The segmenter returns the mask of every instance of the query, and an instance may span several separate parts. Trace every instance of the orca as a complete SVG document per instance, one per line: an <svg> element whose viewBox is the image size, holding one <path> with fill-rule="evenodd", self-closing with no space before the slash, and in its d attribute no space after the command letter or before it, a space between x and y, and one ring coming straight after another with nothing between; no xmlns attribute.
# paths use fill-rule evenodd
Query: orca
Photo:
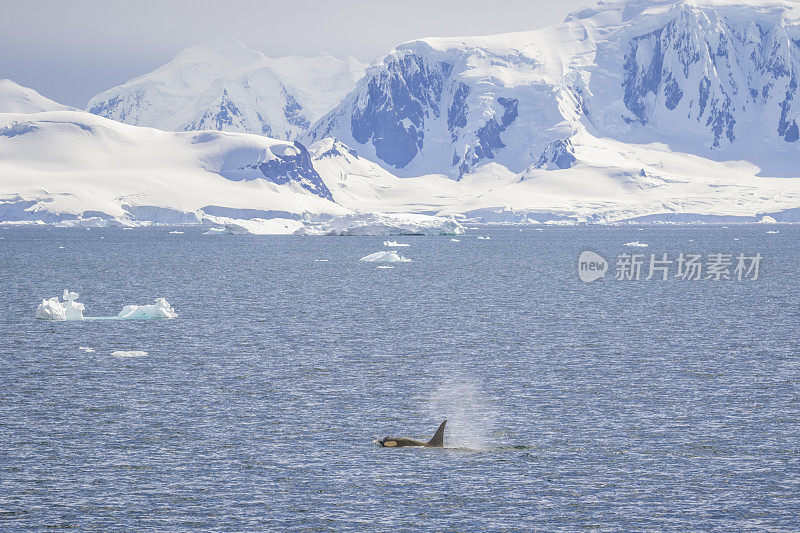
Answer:
<svg viewBox="0 0 800 533"><path fill-rule="evenodd" d="M443 441L444 431L447 420L444 420L440 425L431 439L426 442L404 437L386 437L378 442L383 447L426 447L443 448Z"/></svg>

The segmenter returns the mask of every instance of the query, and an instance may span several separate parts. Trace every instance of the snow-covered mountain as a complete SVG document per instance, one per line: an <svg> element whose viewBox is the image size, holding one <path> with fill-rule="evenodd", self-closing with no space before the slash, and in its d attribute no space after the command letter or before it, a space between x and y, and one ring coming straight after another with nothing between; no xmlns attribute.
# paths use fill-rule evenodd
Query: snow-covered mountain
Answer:
<svg viewBox="0 0 800 533"><path fill-rule="evenodd" d="M305 138L309 142L334 136L402 177L441 172L456 179L491 161L519 174L532 166L558 169L580 163L574 156L575 134L583 132L628 143L663 142L677 150L717 160L746 158L774 175L794 175L800 152L798 78L800 74L800 9L795 3L778 0L632 0L612 2L604 1L569 16L563 24L535 31L483 37L422 39L400 45L370 67L353 92L309 130Z"/></svg>
<svg viewBox="0 0 800 533"><path fill-rule="evenodd" d="M281 217L292 221L274 223L281 230L326 231L317 225L327 217L342 215L340 234L355 220L371 228L404 223L393 214L453 215L484 222L757 221L767 214L780 221L800 222L800 149L797 80L800 69L800 6L773 0L696 0L681 2L631 0L600 3L570 16L563 24L532 32L458 39L424 39L399 46L369 68L364 78L297 143L240 133L173 132L130 126L83 112L69 111L16 84L0 84L0 221L35 220L54 222L95 216L164 222L225 217L244 219ZM262 55L218 46L194 52L129 86L117 110L129 121L198 102L185 95L203 79L218 90L219 80L241 80L237 73L261 73ZM215 118L245 116L240 102ZM216 65L231 65L233 56L241 63L220 79ZM427 228L452 227L451 221L426 221ZM234 99L233 88L214 93ZM258 221L257 231L272 230Z"/></svg>
<svg viewBox="0 0 800 533"><path fill-rule="evenodd" d="M8 79L0 79L0 113L36 113L46 111L51 111L74 110L73 108L57 103L43 96L34 90L20 85Z"/></svg>
<svg viewBox="0 0 800 533"><path fill-rule="evenodd" d="M148 126L170 131L213 130L252 133L285 140L294 139L339 102L363 75L365 66L353 58L341 60L326 54L309 58L296 56L269 58L237 41L228 40L212 42L186 49L160 68L93 97L86 108L92 113L133 125Z"/></svg>
<svg viewBox="0 0 800 533"><path fill-rule="evenodd" d="M800 221L800 178L759 177L760 168L746 161L719 162L673 150L662 143L640 144L626 143L578 131L566 142L551 145L540 163L518 174L495 162L482 165L456 182L441 173L401 179L338 140L325 137L307 149L302 144L248 134L224 132L171 132L127 125L80 111L49 111L34 113L0 113L0 222L39 221L47 223L78 224L157 222L166 223L207 221L223 224L232 231L279 232L393 232L419 228L423 231L456 231L453 221L423 216L463 216L483 222L610 222L633 219L689 221L754 221L767 214L786 221ZM8 86L0 94L0 103L20 94L19 86ZM39 100L28 88L21 92Z"/></svg>
<svg viewBox="0 0 800 533"><path fill-rule="evenodd" d="M331 193L314 168L308 151L301 144L248 134L217 132L170 132L127 125L81 111L50 111L30 114L0 113L0 220L58 222L89 218L165 222L198 222L203 216L282 217L296 218L304 213L344 214L348 211L331 201Z"/></svg>

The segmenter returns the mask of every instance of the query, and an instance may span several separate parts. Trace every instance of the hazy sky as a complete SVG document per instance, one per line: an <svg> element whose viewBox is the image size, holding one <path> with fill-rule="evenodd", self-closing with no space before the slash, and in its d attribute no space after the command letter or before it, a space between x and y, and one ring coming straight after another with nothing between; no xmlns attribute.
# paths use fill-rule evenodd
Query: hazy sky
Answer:
<svg viewBox="0 0 800 533"><path fill-rule="evenodd" d="M94 0L0 0L0 78L9 78L62 103L84 108L89 98L106 89L157 68L183 48L216 38L236 37L252 48L274 57L289 54L312 55L325 51L340 57L352 55L364 61L370 60L402 42L419 37L476 35L528 30L562 21L566 14L594 0L344 0L322 1L300 0L163 0L139 0L135 2Z"/></svg>

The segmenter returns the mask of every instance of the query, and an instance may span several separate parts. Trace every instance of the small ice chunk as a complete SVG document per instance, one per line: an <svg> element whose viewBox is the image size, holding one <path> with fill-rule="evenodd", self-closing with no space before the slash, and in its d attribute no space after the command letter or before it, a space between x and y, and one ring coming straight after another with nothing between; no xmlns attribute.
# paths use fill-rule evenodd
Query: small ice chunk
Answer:
<svg viewBox="0 0 800 533"><path fill-rule="evenodd" d="M316 259L313 261L318 262L327 262L330 260L328 259Z"/></svg>
<svg viewBox="0 0 800 533"><path fill-rule="evenodd" d="M66 310L64 305L60 302L58 297L54 297L49 299L43 299L41 304L37 308L35 315L37 319L52 320L66 320Z"/></svg>
<svg viewBox="0 0 800 533"><path fill-rule="evenodd" d="M765 232L768 234L777 234L781 233L778 231L772 230Z"/></svg>
<svg viewBox="0 0 800 533"><path fill-rule="evenodd" d="M451 238L450 241L453 242L457 242L455 243L462 242L459 239Z"/></svg>
<svg viewBox="0 0 800 533"><path fill-rule="evenodd" d="M95 351L93 348L89 347L78 347L78 349L87 353L94 353Z"/></svg>
<svg viewBox="0 0 800 533"><path fill-rule="evenodd" d="M408 247L411 245L406 243L401 243L394 241L384 241L383 245L387 247Z"/></svg>
<svg viewBox="0 0 800 533"><path fill-rule="evenodd" d="M361 258L359 261L368 262L411 262L411 260L404 257L400 255L395 251L380 251Z"/></svg>
<svg viewBox="0 0 800 533"><path fill-rule="evenodd" d="M392 269L396 268L394 266L384 265L380 265L376 268L379 269Z"/></svg>
<svg viewBox="0 0 800 533"><path fill-rule="evenodd" d="M632 241L634 242L629 242L624 244L624 246L631 247L648 247L648 244L639 242L640 241Z"/></svg>
<svg viewBox="0 0 800 533"><path fill-rule="evenodd" d="M148 352L144 351L136 351L130 350L132 351L115 351L111 353L111 356L121 358L147 357Z"/></svg>
<svg viewBox="0 0 800 533"><path fill-rule="evenodd" d="M176 234L174 235L184 234L184 232L182 231L170 231L169 234Z"/></svg>
<svg viewBox="0 0 800 533"><path fill-rule="evenodd" d="M128 305L123 308L117 316L118 319L165 319L170 319L177 318L177 314L168 302L163 298L157 298L154 305Z"/></svg>
<svg viewBox="0 0 800 533"><path fill-rule="evenodd" d="M490 237L486 236L478 236L477 239L480 240L490 240Z"/></svg>
<svg viewBox="0 0 800 533"><path fill-rule="evenodd" d="M776 224L777 220L771 216L765 215L759 220L759 223L772 224Z"/></svg>

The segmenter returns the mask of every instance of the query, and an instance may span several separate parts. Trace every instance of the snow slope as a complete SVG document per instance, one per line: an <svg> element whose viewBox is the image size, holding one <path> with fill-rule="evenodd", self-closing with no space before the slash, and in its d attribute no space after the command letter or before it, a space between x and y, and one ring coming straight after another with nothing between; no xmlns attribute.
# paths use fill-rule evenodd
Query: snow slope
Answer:
<svg viewBox="0 0 800 533"><path fill-rule="evenodd" d="M563 24L537 31L485 37L426 39L400 45L371 67L355 89L309 131L303 144L238 133L203 132L175 133L125 125L81 112L57 111L34 114L0 114L0 220L56 221L95 215L162 222L210 220L234 232L357 233L381 228L391 234L425 226L437 233L456 216L486 222L615 222L634 219L653 221L757 221L768 215L778 221L800 222L800 140L793 138L800 112L797 95L800 50L799 7L770 0L689 0L682 2L632 0L601 3L571 15ZM190 88L233 56L247 73L260 55L216 46L185 63L186 69L164 67L165 86ZM154 90L167 110L174 94ZM132 113L155 113L147 104L126 108ZM157 72L143 78L159 88ZM446 218L407 217L407 213Z"/></svg>
<svg viewBox="0 0 800 533"><path fill-rule="evenodd" d="M87 105L87 111L129 124L154 127L165 130L177 131L209 129L251 133L287 140L295 138L306 130L310 124L334 107L364 73L364 66L353 58L341 60L326 54L309 58L296 56L269 58L237 41L224 40L207 43L184 50L169 62L151 73L138 77L93 97Z"/></svg>
<svg viewBox="0 0 800 533"><path fill-rule="evenodd" d="M73 108L60 104L48 99L32 89L21 86L9 79L0 79L0 113L34 113L46 111L51 111L72 110Z"/></svg>
<svg viewBox="0 0 800 533"><path fill-rule="evenodd" d="M667 143L675 150L721 161L745 157L774 175L794 176L799 144L800 99L796 84L800 73L800 6L779 0L632 0L603 2L569 16L563 24L535 31L482 37L421 39L400 45L370 67L353 92L309 130L304 139L310 143L329 137L337 138L401 177L441 172L457 179L489 162L497 162L517 174L534 164L544 168L564 168L574 163L568 154L574 133L583 132L632 144Z"/></svg>
<svg viewBox="0 0 800 533"><path fill-rule="evenodd" d="M348 212L330 200L330 193L313 167L308 153L302 145L249 134L214 132L169 132L127 125L80 111L53 111L33 114L0 114L0 220L37 220L52 222L92 217L161 222L196 222L205 215L271 218L275 216L297 217L306 212L335 215Z"/></svg>
<svg viewBox="0 0 800 533"><path fill-rule="evenodd" d="M679 221L758 220L767 213L779 220L800 221L800 178L761 177L762 169L748 161L720 162L675 151L663 143L632 144L577 131L566 148L575 162L562 169L555 165L533 166L518 174L495 162L483 165L456 182L441 174L401 179L335 139L322 139L307 150L302 144L246 134L219 132L169 132L127 125L80 111L52 111L32 114L0 114L0 221L41 221L47 223L92 224L104 221L179 223L203 221L248 233L379 234L458 233L462 231L450 216L465 216L482 222L613 222L637 218Z"/></svg>
<svg viewBox="0 0 800 533"><path fill-rule="evenodd" d="M780 221L800 222L800 178L763 177L759 167L747 161L718 162L690 154L675 152L663 143L631 144L578 132L572 138L576 163L564 169L531 167L518 174L497 163L485 164L456 182L440 174L398 179L379 165L363 158L338 140L324 139L309 147L315 166L327 184L336 202L349 209L385 212L413 212L444 216L457 215L481 222L514 223L610 223L636 219L651 221L687 222L756 222L768 213Z"/></svg>

